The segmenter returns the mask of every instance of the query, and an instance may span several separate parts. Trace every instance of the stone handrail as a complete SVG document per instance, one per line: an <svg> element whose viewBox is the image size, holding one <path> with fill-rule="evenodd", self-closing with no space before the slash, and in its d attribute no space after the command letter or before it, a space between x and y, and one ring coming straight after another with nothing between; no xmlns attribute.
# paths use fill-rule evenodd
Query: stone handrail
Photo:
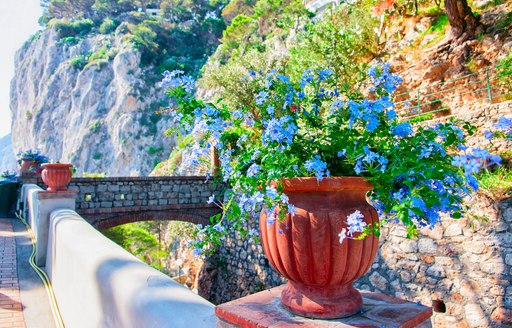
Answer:
<svg viewBox="0 0 512 328"><path fill-rule="evenodd" d="M147 265L104 236L74 211L74 193L48 193L33 185L24 185L22 193L25 213L37 236L36 249L36 261L44 256L45 270L48 274L65 327L128 327L196 327L200 328L215 327L214 305L177 283L167 276ZM44 242L47 248L41 247Z"/></svg>

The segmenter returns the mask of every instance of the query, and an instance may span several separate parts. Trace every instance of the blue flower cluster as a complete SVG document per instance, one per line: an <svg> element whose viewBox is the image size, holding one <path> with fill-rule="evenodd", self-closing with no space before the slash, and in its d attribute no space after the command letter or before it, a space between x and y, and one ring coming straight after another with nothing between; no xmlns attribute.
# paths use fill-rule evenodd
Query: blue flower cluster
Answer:
<svg viewBox="0 0 512 328"><path fill-rule="evenodd" d="M40 164L45 163L49 163L50 161L48 157L42 154L41 150L36 148L37 149L30 149L25 151L21 151L17 153L18 161L20 164L22 159L33 159L34 161L35 162Z"/></svg>
<svg viewBox="0 0 512 328"><path fill-rule="evenodd" d="M509 118L505 116L503 116L498 119L498 122L493 126L501 132L503 132L506 138L510 140L512 140L512 118ZM497 134L490 131L484 131L484 136L489 140L493 139L496 135Z"/></svg>
<svg viewBox="0 0 512 328"><path fill-rule="evenodd" d="M378 67L374 66L369 69L368 74L373 80L373 86L370 90L374 91L380 88L384 88L388 94L392 94L398 87L402 80L398 75L391 74L390 69L390 63L386 63L381 67L380 72L377 71Z"/></svg>
<svg viewBox="0 0 512 328"><path fill-rule="evenodd" d="M160 83L160 87L165 88L176 88L180 86L184 88L187 93L191 93L195 88L195 81L192 77L188 76L181 76L185 72L178 70L171 71L173 72L166 71L162 73L164 77Z"/></svg>
<svg viewBox="0 0 512 328"><path fill-rule="evenodd" d="M292 144L294 135L297 133L297 126L293 122L292 118L288 116L285 116L278 119L272 119L266 122L265 123L265 129L263 133L262 138L263 145L267 145L272 142L276 142L283 146Z"/></svg>
<svg viewBox="0 0 512 328"><path fill-rule="evenodd" d="M328 177L330 176L330 172L327 168L327 163L321 160L320 156L316 155L313 159L307 160L304 164L304 166L307 172L313 172L315 175L318 181L319 181L323 180L324 176Z"/></svg>
<svg viewBox="0 0 512 328"><path fill-rule="evenodd" d="M455 166L464 168L465 173L467 176L472 175L478 173L481 169L492 165L496 165L501 166L501 157L498 155L490 154L488 150L480 148L473 148L470 153L466 148L466 152L462 155L454 156L452 163Z"/></svg>

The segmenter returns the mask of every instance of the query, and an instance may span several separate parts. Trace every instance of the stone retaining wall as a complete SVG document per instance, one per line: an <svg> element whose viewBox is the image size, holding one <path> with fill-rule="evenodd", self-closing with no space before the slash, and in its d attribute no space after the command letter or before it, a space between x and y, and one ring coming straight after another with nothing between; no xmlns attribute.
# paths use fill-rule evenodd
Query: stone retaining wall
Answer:
<svg viewBox="0 0 512 328"><path fill-rule="evenodd" d="M357 288L382 292L389 295L419 302L436 307L442 311L445 306L445 313L435 313L432 319L435 327L499 327L506 322L512 324L512 226L512 198L497 204L491 199L481 194L469 203L474 215L460 220L445 219L443 226L437 226L434 230L425 229L418 239L407 239L405 230L400 227L389 226L384 228L377 257L370 271L355 284Z"/></svg>

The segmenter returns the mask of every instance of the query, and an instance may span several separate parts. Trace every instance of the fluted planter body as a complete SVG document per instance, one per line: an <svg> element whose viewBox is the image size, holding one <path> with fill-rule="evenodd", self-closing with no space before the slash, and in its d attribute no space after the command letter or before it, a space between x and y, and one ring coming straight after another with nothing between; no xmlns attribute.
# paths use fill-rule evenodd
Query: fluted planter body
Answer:
<svg viewBox="0 0 512 328"><path fill-rule="evenodd" d="M67 186L70 182L72 177L71 169L72 165L68 164L57 163L53 164L46 163L42 164L43 168L41 175L44 183L48 185L47 191L54 192L67 190Z"/></svg>
<svg viewBox="0 0 512 328"><path fill-rule="evenodd" d="M358 210L364 215L364 221L368 224L378 223L377 211L366 200L366 193L374 187L360 177L340 177L338 178L324 178L320 183L314 178L296 178L284 180L284 192L289 198L289 203L295 205L297 212L293 217L288 213L283 222L277 221L273 224L269 224L264 210L260 216L260 225L263 248L272 266L289 281L281 295L282 304L291 311L302 316L327 319L345 317L359 312L362 306L362 298L359 292L352 286L352 282L359 278L367 272L375 258L378 246L378 238L372 234L362 240L346 239L341 244L339 234L343 228L347 228L347 216Z"/></svg>

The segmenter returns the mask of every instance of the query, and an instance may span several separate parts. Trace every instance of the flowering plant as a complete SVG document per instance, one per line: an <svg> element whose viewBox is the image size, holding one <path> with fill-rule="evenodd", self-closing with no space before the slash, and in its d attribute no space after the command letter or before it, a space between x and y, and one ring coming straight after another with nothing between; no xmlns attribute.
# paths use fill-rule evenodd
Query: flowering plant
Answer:
<svg viewBox="0 0 512 328"><path fill-rule="evenodd" d="M34 159L35 162L39 164L47 163L49 162L49 158L47 156L43 155L39 149L31 149L24 151L20 151L17 155L18 159L18 163L21 164L22 159Z"/></svg>
<svg viewBox="0 0 512 328"><path fill-rule="evenodd" d="M0 174L0 179L12 181L16 180L18 177L17 173L14 171L5 170L5 171Z"/></svg>
<svg viewBox="0 0 512 328"><path fill-rule="evenodd" d="M193 97L194 81L180 72L165 72L162 84L177 104L172 114L187 133L191 133L196 141L191 147L188 165L196 165L203 162L213 147L217 149L220 161L219 175L231 188L223 199L209 198L223 208L223 213L213 218L210 226L198 228L195 246L207 250L210 242L219 244L229 229L235 229L245 236L255 236L257 232L248 228L247 221L257 217L262 209L268 212L269 224L289 213L295 214L294 204L290 204L280 182L282 178L314 176L320 181L329 176L361 176L375 186L368 196L381 215L381 223L392 220L404 223L409 236L415 236L419 227L432 226L441 222L440 213L446 213L459 219L464 213L463 198L478 187L474 174L485 166L500 162L501 158L483 149L465 147L465 137L474 133L474 127L466 123L460 127L453 122L426 127L399 121L391 96L401 81L400 77L391 74L388 65L369 69L368 76L371 84L366 98L357 92L341 94L331 70L305 71L299 81L293 81L288 77L273 70L268 73L249 71L247 78L256 93L251 107L232 109L220 103L207 103ZM348 230L340 231L340 242L345 238L361 238L370 233L379 234L379 226L367 226L362 220L362 214L357 211L347 218Z"/></svg>

